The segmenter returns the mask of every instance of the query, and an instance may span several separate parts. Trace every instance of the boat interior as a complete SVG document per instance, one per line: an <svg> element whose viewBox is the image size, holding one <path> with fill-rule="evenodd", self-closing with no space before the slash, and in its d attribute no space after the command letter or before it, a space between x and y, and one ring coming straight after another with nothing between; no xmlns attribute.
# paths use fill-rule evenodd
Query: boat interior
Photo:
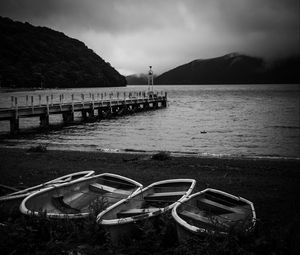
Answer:
<svg viewBox="0 0 300 255"><path fill-rule="evenodd" d="M120 219L128 217L138 218L143 215L156 212L159 213L165 208L170 205L173 204L186 194L192 183L186 182L173 182L171 183L166 183L155 185L151 187L147 188L141 193L124 202L113 208L104 215L103 214L103 219L107 220L116 219Z"/></svg>
<svg viewBox="0 0 300 255"><path fill-rule="evenodd" d="M252 209L250 205L246 202L242 200L233 198L219 193L215 193L211 191L206 192L192 198L179 206L178 205L177 211L178 215L183 219L189 224L201 228L203 228L209 231L225 231L227 232L232 229L236 230L243 229L251 223L252 217Z"/></svg>
<svg viewBox="0 0 300 255"><path fill-rule="evenodd" d="M42 192L28 200L27 199L26 206L29 210L36 211L45 211L48 213L53 213L72 214L88 212L92 210L102 210L114 203L132 194L137 188L137 186L127 181L109 176L100 176L96 178L89 178L73 184L54 188L46 192Z"/></svg>

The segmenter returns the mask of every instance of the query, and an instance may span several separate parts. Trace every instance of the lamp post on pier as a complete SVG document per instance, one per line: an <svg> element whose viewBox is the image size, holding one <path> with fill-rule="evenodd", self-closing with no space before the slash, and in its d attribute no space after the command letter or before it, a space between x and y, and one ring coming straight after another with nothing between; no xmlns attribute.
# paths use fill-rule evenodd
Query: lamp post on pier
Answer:
<svg viewBox="0 0 300 255"><path fill-rule="evenodd" d="M152 91L153 93L153 73L152 66L149 66L150 70L149 68L148 77L148 92Z"/></svg>

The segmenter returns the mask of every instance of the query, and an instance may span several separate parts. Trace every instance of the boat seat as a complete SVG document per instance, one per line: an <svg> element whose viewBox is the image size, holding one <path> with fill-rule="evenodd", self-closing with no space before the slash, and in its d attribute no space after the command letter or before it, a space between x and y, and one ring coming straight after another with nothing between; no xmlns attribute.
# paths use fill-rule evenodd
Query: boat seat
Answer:
<svg viewBox="0 0 300 255"><path fill-rule="evenodd" d="M147 200L167 200L167 198L181 197L182 196L186 194L186 191L178 191L174 192L162 192L150 194L145 196L144 199Z"/></svg>
<svg viewBox="0 0 300 255"><path fill-rule="evenodd" d="M197 206L200 210L204 210L211 213L212 214L217 214L215 215L222 214L236 213L240 213L243 211L239 208L235 207L230 207L220 203L210 200L206 198L201 198L197 200Z"/></svg>
<svg viewBox="0 0 300 255"><path fill-rule="evenodd" d="M163 210L163 208L159 208L153 207L151 208L142 208L144 209L135 208L127 210L119 211L121 212L117 213L117 217L120 218L131 217L142 214L146 214L158 211Z"/></svg>
<svg viewBox="0 0 300 255"><path fill-rule="evenodd" d="M190 211L184 210L179 213L179 214L197 221L201 221L207 223L209 223L210 225L211 221L206 217L202 215L204 214L192 212Z"/></svg>
<svg viewBox="0 0 300 255"><path fill-rule="evenodd" d="M94 192L99 193L114 193L122 195L127 196L131 194L131 191L126 190L118 189L112 187L97 183L91 183L93 184L89 184L89 189Z"/></svg>
<svg viewBox="0 0 300 255"><path fill-rule="evenodd" d="M76 208L74 208L69 205L65 203L63 199L65 197L62 195L53 195L51 199L53 205L59 210L63 213L69 214L73 214L80 213L80 210Z"/></svg>

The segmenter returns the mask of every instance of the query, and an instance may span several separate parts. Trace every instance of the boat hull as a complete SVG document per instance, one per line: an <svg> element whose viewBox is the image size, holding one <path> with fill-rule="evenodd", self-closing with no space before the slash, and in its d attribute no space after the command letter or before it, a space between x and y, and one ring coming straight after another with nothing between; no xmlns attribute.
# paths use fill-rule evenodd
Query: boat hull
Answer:
<svg viewBox="0 0 300 255"><path fill-rule="evenodd" d="M123 200L108 208L97 216L97 222L105 228L110 234L112 243L117 244L126 238L133 236L137 229L136 228L137 224L141 224L146 221L152 221L157 217L165 213L170 212L173 207L191 193L195 185L196 181L191 179L174 179L170 180L167 180L154 183L145 188L133 196L125 200Z"/></svg>
<svg viewBox="0 0 300 255"><path fill-rule="evenodd" d="M177 234L179 241L183 242L191 238L203 236L204 237L210 234L221 236L225 236L230 233L239 232L249 232L255 227L256 215L254 208L253 203L243 198L234 196L225 192L213 189L207 189L194 194L184 199L181 204L177 204L172 211L172 215L176 223Z"/></svg>
<svg viewBox="0 0 300 255"><path fill-rule="evenodd" d="M49 218L55 218L60 219L65 218L72 219L85 218L105 209L106 207L115 203L134 194L137 190L142 188L141 184L133 180L116 174L105 173L87 178L78 180L68 183L50 187L26 197L22 202L20 206L20 211L25 214L30 215L40 216L42 215Z"/></svg>
<svg viewBox="0 0 300 255"><path fill-rule="evenodd" d="M41 190L52 186L53 185L61 184L70 182L76 180L89 177L93 175L94 175L95 171L83 171L74 173L62 176L42 184L37 185L29 188L11 193L0 197L0 204L3 203L7 203L8 201L12 201L11 205L12 204L19 203L26 197L29 196L29 195Z"/></svg>

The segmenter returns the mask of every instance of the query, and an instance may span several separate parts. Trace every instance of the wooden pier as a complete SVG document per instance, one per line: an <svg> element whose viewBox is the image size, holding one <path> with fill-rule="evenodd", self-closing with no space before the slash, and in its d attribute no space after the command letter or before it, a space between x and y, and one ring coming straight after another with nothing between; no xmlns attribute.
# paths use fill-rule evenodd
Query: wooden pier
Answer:
<svg viewBox="0 0 300 255"><path fill-rule="evenodd" d="M79 101L74 100L74 95L71 95L71 100L64 102L64 95L59 95L59 101L55 102L53 95L49 95L43 96L45 100L42 100L41 95L38 96L38 103L34 102L33 96L26 96L26 105L18 105L18 97L11 97L11 108L0 108L0 121L10 121L10 133L15 134L19 132L19 123L21 118L40 117L40 127L46 127L50 125L49 120L49 116L53 114L62 114L64 124L69 124L74 122L74 112L81 112L81 121L96 121L106 118L119 116L144 111L153 110L166 107L167 105L167 93L161 92L135 92L125 93L115 92L115 96L112 92L108 94L109 98L102 93L100 98L99 94L95 95L90 93L89 99L86 101L84 94L81 94L81 100ZM44 104L40 102L45 101Z"/></svg>

